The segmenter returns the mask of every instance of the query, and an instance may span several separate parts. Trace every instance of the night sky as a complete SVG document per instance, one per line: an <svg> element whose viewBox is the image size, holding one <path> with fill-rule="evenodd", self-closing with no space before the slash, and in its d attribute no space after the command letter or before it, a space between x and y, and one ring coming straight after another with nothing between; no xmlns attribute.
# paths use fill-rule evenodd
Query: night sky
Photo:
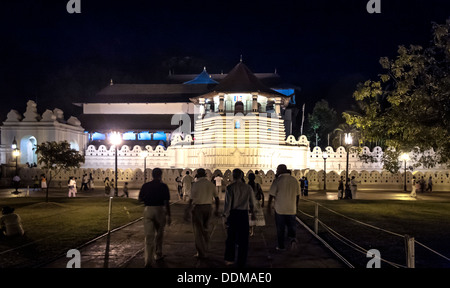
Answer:
<svg viewBox="0 0 450 288"><path fill-rule="evenodd" d="M71 103L92 97L112 79L116 83L160 83L167 75L170 68L176 73L200 73L205 65L209 73L227 73L238 63L241 54L245 64L254 72L278 72L285 81L301 87L299 101L307 104L307 112L319 99L325 99L340 113L353 104L352 94L358 82L376 78L382 71L378 61L382 56L395 57L398 45L418 44L426 46L431 39L431 22L444 23L450 16L450 0L381 0L381 14L369 14L366 9L367 0L263 1L145 1L131 0L125 1L81 0L81 14L69 14L66 9L67 0L6 0L0 4L1 37L0 90L2 102L0 116L3 121L10 110L15 109L23 113L29 99L37 101L39 110L61 108L66 117L80 113Z"/></svg>

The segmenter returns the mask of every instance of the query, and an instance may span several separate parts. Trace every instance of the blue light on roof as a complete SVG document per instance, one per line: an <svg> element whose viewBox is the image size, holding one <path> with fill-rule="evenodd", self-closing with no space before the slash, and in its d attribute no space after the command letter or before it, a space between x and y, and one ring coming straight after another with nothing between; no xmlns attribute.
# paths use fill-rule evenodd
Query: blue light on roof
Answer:
<svg viewBox="0 0 450 288"><path fill-rule="evenodd" d="M212 79L210 75L207 72L205 67L204 70L192 80L182 83L185 84L218 84L218 82Z"/></svg>
<svg viewBox="0 0 450 288"><path fill-rule="evenodd" d="M278 92L287 96L293 96L290 99L290 103L292 104L296 104L295 97L295 90L291 88L279 88L275 89L272 89Z"/></svg>
<svg viewBox="0 0 450 288"><path fill-rule="evenodd" d="M106 138L105 134L100 133L96 132L92 134L92 140L105 140Z"/></svg>
<svg viewBox="0 0 450 288"><path fill-rule="evenodd" d="M138 134L138 140L151 140L151 134L148 132L142 132Z"/></svg>
<svg viewBox="0 0 450 288"><path fill-rule="evenodd" d="M159 131L153 134L153 140L161 140L166 141L167 138L165 133L163 131Z"/></svg>
<svg viewBox="0 0 450 288"><path fill-rule="evenodd" d="M130 131L131 132L127 132L123 134L123 140L136 140L136 134Z"/></svg>

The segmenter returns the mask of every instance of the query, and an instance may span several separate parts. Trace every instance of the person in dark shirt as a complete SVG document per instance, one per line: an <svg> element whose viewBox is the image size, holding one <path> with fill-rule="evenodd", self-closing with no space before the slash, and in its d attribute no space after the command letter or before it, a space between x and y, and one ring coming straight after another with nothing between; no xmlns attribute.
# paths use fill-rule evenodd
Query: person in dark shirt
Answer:
<svg viewBox="0 0 450 288"><path fill-rule="evenodd" d="M228 266L232 265L236 260L236 266L240 268L244 267L246 264L248 252L249 238L249 212L252 220L255 220L254 215L254 208L256 201L252 187L244 182L243 171L239 169L234 169L232 173L234 182L228 185L225 197L223 218L225 218L225 223L227 230L227 236L225 244L225 252L224 256L226 265Z"/></svg>
<svg viewBox="0 0 450 288"><path fill-rule="evenodd" d="M163 260L162 246L163 242L164 230L166 224L170 226L171 222L170 203L170 193L167 184L162 182L162 170L156 167L152 172L153 180L144 184L141 188L138 197L139 201L143 202L145 206L143 219L144 223L145 240L144 259L146 268L152 267L155 261Z"/></svg>

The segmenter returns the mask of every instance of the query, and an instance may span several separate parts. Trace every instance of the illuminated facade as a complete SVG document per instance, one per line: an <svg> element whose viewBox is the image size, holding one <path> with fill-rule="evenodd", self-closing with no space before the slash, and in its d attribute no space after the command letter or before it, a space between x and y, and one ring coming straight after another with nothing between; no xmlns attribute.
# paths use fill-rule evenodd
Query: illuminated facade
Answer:
<svg viewBox="0 0 450 288"><path fill-rule="evenodd" d="M84 108L80 118L83 123L90 123L88 128L90 143L87 149L85 166L95 168L111 167L111 159L102 159L97 151L109 149L108 134L114 131L122 131L126 153L121 150L121 167L142 167L142 158L136 146L150 154L147 167L174 168L186 168L231 169L237 167L252 169L271 169L280 163L286 163L289 167L301 169L305 167L307 157L306 153L308 144L306 140L296 144L286 142L286 130L292 130L293 123L295 92L292 87L280 86L276 88L269 88L263 83L264 79L279 78L276 73L253 74L244 63L239 62L227 75L209 75L205 69L198 75L181 83L167 84L111 84L98 93L96 98L88 102L78 104ZM173 74L172 79L178 78Z"/></svg>
<svg viewBox="0 0 450 288"><path fill-rule="evenodd" d="M86 168L104 168L111 167L111 159L101 157L104 151L109 150L108 135L113 131L123 132L123 146L119 152L121 167L142 167L143 160L137 150L143 150L149 152L148 167L175 168L192 168L203 167L211 169L227 169L238 167L253 169L269 169L283 162L294 168L305 168L306 154L308 144L306 140L294 143L286 143L287 134L292 132L296 110L294 103L296 87L277 84L275 80L280 80L276 73L252 73L244 63L240 62L227 74L209 75L205 69L198 75L171 75L170 78L177 83L163 84L111 84L103 89L92 100L76 104L83 108L83 114L79 117L89 135L89 144L86 151ZM275 84L275 88L269 88L265 83Z"/></svg>

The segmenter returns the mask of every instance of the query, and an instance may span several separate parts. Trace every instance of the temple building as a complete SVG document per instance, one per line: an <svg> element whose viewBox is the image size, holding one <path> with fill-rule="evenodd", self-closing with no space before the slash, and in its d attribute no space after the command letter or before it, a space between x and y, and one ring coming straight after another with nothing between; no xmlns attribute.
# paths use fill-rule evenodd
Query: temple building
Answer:
<svg viewBox="0 0 450 288"><path fill-rule="evenodd" d="M110 159L104 156L110 149L109 134L116 130L122 133L122 146L126 145L125 151L121 150L122 167L136 167L136 160L141 161L142 150L151 156L150 165L166 168L190 168L229 169L235 167L246 167L253 169L270 169L279 162L288 161L302 166L300 158L306 160L307 140L302 140L302 148L296 147L297 142L288 144L285 139L292 130L296 108L294 104L296 91L301 90L296 86L280 85L281 79L277 73L254 74L241 60L228 74L209 75L205 68L199 75L191 75L191 80L185 75L170 75L171 80L181 82L168 84L116 84L112 82L93 98L83 103L76 103L83 108L83 114L79 118L89 136L89 143L86 153L86 167L100 168L111 167ZM265 83L274 86L270 89Z"/></svg>
<svg viewBox="0 0 450 288"><path fill-rule="evenodd" d="M252 73L241 61L229 74L208 74L205 67L199 75L168 75L169 83L159 84L116 84L111 80L110 84L98 92L95 96L75 105L80 106L83 112L78 116L89 136L89 142L97 146L107 142L109 132L114 131L119 131L123 133L124 144L131 146L138 145L142 146L149 145L154 148L158 145L169 146L172 138L179 132L179 127L183 122L183 134L192 134L196 119L193 114L198 113L207 114L211 112L219 113L219 105L222 113L234 112L237 104L236 113L254 110L252 106L256 103L260 112L273 113L275 109L279 109L278 114L283 114L285 128L292 134L294 123L293 119L296 115L295 96L301 88L290 85L282 84L280 76L276 73ZM254 100L250 94L244 92L252 87L263 94L269 92L279 96L276 104L273 97L268 102L265 96ZM228 97L210 96L215 91L220 91L224 89L234 93L227 93ZM280 97L285 101L281 112ZM201 107L202 111L196 111L196 106ZM275 87L271 88L266 87L264 83ZM253 78L250 82L247 77ZM185 124L190 121L190 126ZM249 87L242 86L243 83Z"/></svg>

